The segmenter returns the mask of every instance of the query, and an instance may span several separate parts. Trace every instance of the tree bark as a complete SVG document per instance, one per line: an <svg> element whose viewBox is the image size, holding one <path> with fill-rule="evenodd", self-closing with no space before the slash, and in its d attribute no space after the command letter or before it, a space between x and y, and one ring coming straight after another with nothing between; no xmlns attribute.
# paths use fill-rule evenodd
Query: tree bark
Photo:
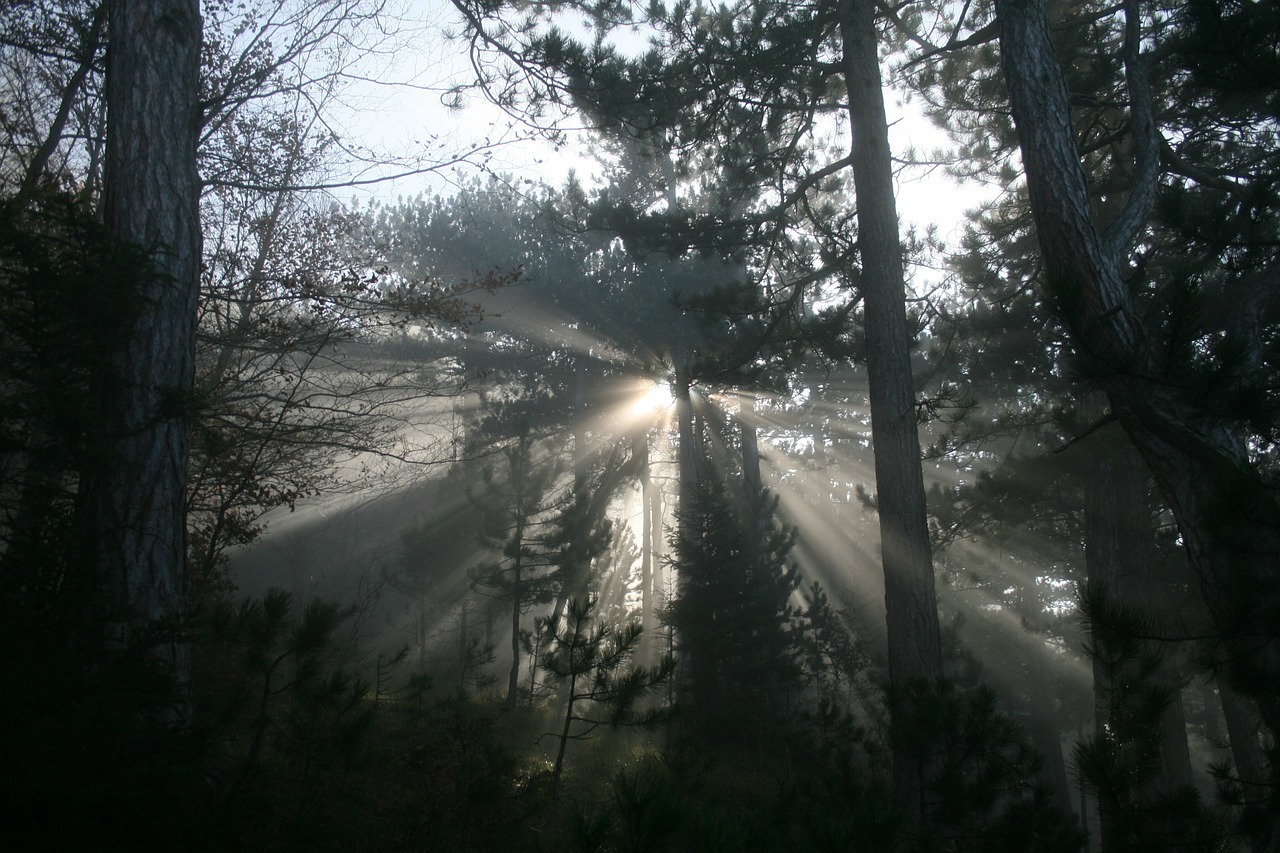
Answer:
<svg viewBox="0 0 1280 853"><path fill-rule="evenodd" d="M839 6L844 69L852 131L852 162L857 204L858 241L867 345L867 363L888 629L889 678L901 687L915 681L937 682L942 676L941 645L910 360L902 257L893 184L892 165L879 64L874 0L843 0ZM894 757L894 785L898 796L915 818L925 814L924 789L929 770L921 760L897 750Z"/></svg>
<svg viewBox="0 0 1280 853"><path fill-rule="evenodd" d="M1231 752L1239 774L1246 783L1253 785L1262 785L1265 778L1263 753L1258 744L1257 727L1248 707L1230 686L1220 680L1218 687L1222 713L1226 725Z"/></svg>
<svg viewBox="0 0 1280 853"><path fill-rule="evenodd" d="M1146 335L1140 318L1131 306L1119 256L1129 248L1118 239L1100 232L1091 210L1087 182L1075 144L1066 85L1052 47L1046 0L997 0L1001 50L1035 223L1051 292L1070 331L1075 350L1088 364L1135 447L1145 460L1172 511L1211 617L1228 653L1230 675L1256 703L1270 732L1280 734L1280 642L1274 617L1280 602L1280 580L1274 570L1275 555L1280 553L1280 507L1251 467L1244 435L1235 423L1195 409L1150 368L1158 341ZM1141 124L1142 92L1132 89L1136 123Z"/></svg>
<svg viewBox="0 0 1280 853"><path fill-rule="evenodd" d="M679 443L678 450L680 499L683 509L686 494L699 480L698 454L691 393L690 356L686 350L680 348L673 351L673 394L677 416Z"/></svg>
<svg viewBox="0 0 1280 853"><path fill-rule="evenodd" d="M82 526L88 559L96 566L109 598L127 617L118 625L123 636L164 622L174 627L183 614L185 543L183 512L189 450L189 424L194 366L195 311L200 263L199 184L196 166L201 22L197 0L123 0L109 4L107 79L107 133L104 208L106 222L113 235L147 250L150 268L139 271L137 293L120 295L137 306L114 351L105 356L98 382L102 432L98 456L90 462L82 488ZM189 671L184 644L171 638L156 648L157 655L184 685Z"/></svg>
<svg viewBox="0 0 1280 853"><path fill-rule="evenodd" d="M1110 600L1128 609L1155 617L1156 624L1168 624L1170 614L1163 613L1158 590L1162 581L1153 569L1155 532L1148 505L1149 471L1124 434L1105 428L1091 435L1085 485L1085 551L1087 580L1105 590ZM1169 689L1171 699L1156 721L1160 732L1160 774L1134 805L1141 807L1147 802L1194 785L1186 735L1186 725L1175 661L1168 659L1174 648L1161 649L1160 668L1149 675L1149 687ZM1100 739L1110 730L1109 673L1094 658L1095 730ZM1117 833L1117 819L1111 803L1099 802L1102 849L1117 849L1124 844ZM1084 403L1091 420L1100 419L1106 412L1102 393L1093 393ZM1165 828L1174 838L1182 835L1179 815L1168 815ZM1138 669L1145 664L1136 660L1130 666ZM1157 802L1153 815L1162 813Z"/></svg>

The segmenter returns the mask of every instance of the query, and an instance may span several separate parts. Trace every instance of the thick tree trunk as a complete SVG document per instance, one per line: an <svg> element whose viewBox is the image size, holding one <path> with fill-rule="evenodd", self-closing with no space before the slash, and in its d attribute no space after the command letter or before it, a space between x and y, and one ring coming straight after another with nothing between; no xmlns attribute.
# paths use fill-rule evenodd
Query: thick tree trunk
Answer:
<svg viewBox="0 0 1280 853"><path fill-rule="evenodd" d="M690 359L689 353L681 348L673 351L673 392L677 417L679 442L678 453L679 470L680 502L684 501L686 493L699 482L698 451L696 447L694 417L691 394Z"/></svg>
<svg viewBox="0 0 1280 853"><path fill-rule="evenodd" d="M1219 697L1233 759L1239 776L1249 785L1261 785L1265 779L1263 754L1259 746L1256 722L1248 706L1227 683L1219 679Z"/></svg>
<svg viewBox="0 0 1280 853"><path fill-rule="evenodd" d="M161 623L175 626L183 615L185 543L183 512L189 450L190 399L193 379L195 310L200 262L199 183L196 168L201 21L197 0L135 0L109 3L105 207L106 224L115 235L148 251L151 268L139 271L137 294L120 294L136 306L130 327L120 330L119 348L105 356L99 384L103 432L97 458L91 462L83 483L82 518L88 558L97 567L110 600L128 615L120 627L124 634ZM160 658L185 685L189 668L184 644L172 637L156 648Z"/></svg>
<svg viewBox="0 0 1280 853"><path fill-rule="evenodd" d="M865 319L872 428L888 626L889 680L902 687L913 681L936 682L942 675L940 636L909 351L911 337L906 318L904 277L876 33L874 0L843 0L839 8L844 68L852 130L852 159L856 196L862 292ZM924 785L930 770L921 759L898 750L894 757L894 785L898 796L914 817L925 814Z"/></svg>
<svg viewBox="0 0 1280 853"><path fill-rule="evenodd" d="M1111 602L1136 612L1156 617L1157 624L1168 624L1168 614L1161 613L1159 590L1161 580L1153 570L1154 529L1148 506L1149 471L1125 436L1117 430L1102 429L1089 437L1085 492L1085 544L1086 570L1089 583L1103 589ZM1148 675L1150 689L1168 689L1172 697L1157 721L1160 732L1160 774L1132 805L1138 808L1154 805L1153 815L1164 813L1158 800L1193 785L1181 696L1175 662L1168 657L1177 650L1170 647L1157 651L1163 656L1158 670ZM1096 736L1106 738L1113 710L1110 680L1127 674L1112 672L1095 656L1094 673ZM1119 849L1124 843L1118 831L1117 803L1104 801L1099 803L1102 849ZM1105 403L1100 393L1095 393L1084 403L1092 421L1105 415ZM1164 828L1173 838L1182 834L1178 815L1168 815ZM1146 664L1135 658L1127 669L1137 670ZM1105 643L1095 631L1094 643L1105 650Z"/></svg>
<svg viewBox="0 0 1280 853"><path fill-rule="evenodd" d="M1280 733L1280 642L1275 615L1280 609L1280 578L1274 570L1275 555L1280 554L1280 509L1251 466L1242 434L1231 422L1215 419L1216 413L1196 411L1149 368L1154 361L1141 321L1131 306L1120 263L1127 246L1112 233L1103 234L1094 220L1085 176L1075 145L1065 81L1052 47L1046 0L997 0L1001 50L1037 231L1052 294L1069 328L1077 354L1098 379L1123 427L1151 470L1174 516L1217 632L1222 636L1234 682L1246 687L1272 734ZM1135 126L1143 123L1142 92L1134 90ZM1154 188L1138 186L1132 208L1140 208Z"/></svg>
<svg viewBox="0 0 1280 853"><path fill-rule="evenodd" d="M1026 729L1044 763L1040 773L1042 783L1049 792L1053 803L1063 815L1072 815L1074 811L1071 798L1070 783L1063 751L1061 732L1057 723L1057 715L1051 699L1050 685L1041 683L1034 685L1029 708L1030 718Z"/></svg>

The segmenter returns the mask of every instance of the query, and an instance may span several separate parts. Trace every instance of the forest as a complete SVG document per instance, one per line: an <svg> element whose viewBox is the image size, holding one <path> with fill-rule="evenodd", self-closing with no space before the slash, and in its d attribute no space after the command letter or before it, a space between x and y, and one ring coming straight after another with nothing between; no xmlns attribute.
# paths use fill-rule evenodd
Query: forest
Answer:
<svg viewBox="0 0 1280 853"><path fill-rule="evenodd" d="M1275 0L649 0L10 0L0 5L0 760L3 850L503 851L1280 853L1280 3ZM430 98L433 111L377 107L390 91ZM369 143L359 128L408 128L407 144ZM915 120L928 147L902 141Z"/></svg>

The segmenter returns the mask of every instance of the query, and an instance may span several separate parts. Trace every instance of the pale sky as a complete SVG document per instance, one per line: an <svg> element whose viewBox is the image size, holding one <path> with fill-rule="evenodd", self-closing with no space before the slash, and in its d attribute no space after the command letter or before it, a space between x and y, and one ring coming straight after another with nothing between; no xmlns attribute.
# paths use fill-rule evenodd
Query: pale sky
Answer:
<svg viewBox="0 0 1280 853"><path fill-rule="evenodd" d="M488 143L483 157L489 170L560 186L572 170L587 181L598 165L586 150L591 141L585 133L572 134L570 148L558 152L544 141L529 138L532 134L474 92L467 96L464 109L450 109L441 103L451 83L473 79L464 42L447 39L446 33L460 29L456 12L447 0L407 0L406 18L415 21L399 38L390 55L380 58L364 73L371 78L392 83L354 83L349 100L355 108L346 124L348 134L370 150L404 156L452 157ZM898 183L899 213L903 226L936 224L944 239L955 233L966 209L985 197L981 187L960 187L940 169L917 168L903 172ZM457 163L433 173L378 184L345 193L341 200L390 202L422 193L450 193L460 177L478 173L475 167ZM895 92L886 92L886 104L891 116L891 146L899 158L911 147L922 153L946 143L945 136L908 104L904 108ZM563 126L575 126L574 117L566 116Z"/></svg>

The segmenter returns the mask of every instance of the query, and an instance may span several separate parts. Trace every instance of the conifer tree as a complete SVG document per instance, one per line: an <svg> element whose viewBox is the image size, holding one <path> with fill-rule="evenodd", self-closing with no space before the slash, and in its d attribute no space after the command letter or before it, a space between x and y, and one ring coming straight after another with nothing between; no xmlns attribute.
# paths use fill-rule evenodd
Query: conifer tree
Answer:
<svg viewBox="0 0 1280 853"><path fill-rule="evenodd" d="M555 482L561 471L555 458L545 458L532 437L525 433L497 452L496 464L483 466L472 499L483 514L479 537L494 556L469 569L474 588L502 601L509 615L511 657L506 692L506 707L516 707L521 661L522 617L532 606L551 602L554 595L551 555L544 546L545 533L555 498Z"/></svg>
<svg viewBox="0 0 1280 853"><path fill-rule="evenodd" d="M941 652L909 351L911 334L905 310L903 268L879 68L877 12L872 3L857 1L806 7L769 3L707 10L684 4L625 4L604 9L590 4L577 5L603 33L626 20L642 22L656 32L652 50L631 60L601 41L589 46L575 41L553 25L538 31L537 12L521 26L506 26L495 8L459 2L477 43L492 46L501 58L562 72L562 80L536 75L545 99L569 98L604 131L645 145L655 159L671 163L678 151L695 199L714 202L708 209L668 203L661 214L630 217L646 238L659 233L673 248L742 247L770 260L746 279L755 297L744 310L725 313L757 322L762 334L738 341L793 352L808 331L789 322L815 284L834 277L847 288L841 306L817 325L831 343L860 307L871 393L892 679L933 681L941 676ZM833 150L815 140L818 118L846 110L852 132L849 145ZM903 797L917 803L923 769L903 762L894 772ZM680 172L672 167L668 181L669 199L679 199ZM842 207L850 174L857 207ZM690 431L682 425L682 445L689 443ZM693 374L677 377L679 389Z"/></svg>
<svg viewBox="0 0 1280 853"><path fill-rule="evenodd" d="M551 629L553 648L541 661L542 669L563 686L565 703L564 721L560 731L553 735L558 742L552 773L553 785L559 788L569 742L589 739L598 727L652 727L670 718L671 709L661 706L645 705L645 700L669 681L675 668L674 659L666 657L653 667L640 666L633 663L643 629L637 621L614 624L596 619L595 599L574 599L570 602L564 623Z"/></svg>
<svg viewBox="0 0 1280 853"><path fill-rule="evenodd" d="M795 539L795 529L778 527L772 518L777 501L760 490L736 498L720 472L708 471L678 510L679 530L671 539L671 565L679 578L670 616L682 665L679 687L691 732L697 737L744 746L762 745L767 750L777 745L770 743L800 688L799 640L791 598L799 583L798 570L787 558Z"/></svg>
<svg viewBox="0 0 1280 853"><path fill-rule="evenodd" d="M1127 151L1116 152L1114 172L1093 168L1094 177L1125 174L1115 194L1124 201L1091 211L1089 179L1077 148L1066 81L1054 51L1046 7L1041 3L997 3L1003 61L1042 252L1054 276L1050 285L1077 352L1107 394L1112 409L1153 472L1173 512L1206 603L1229 651L1235 680L1253 696L1269 729L1280 729L1280 641L1274 629L1280 598L1268 557L1280 549L1280 512L1266 474L1275 419L1239 400L1255 396L1271 355L1267 340L1274 260L1257 227L1259 207L1238 204L1234 190L1260 190L1275 178L1256 169L1268 160L1263 102L1248 101L1243 109L1203 75L1195 52L1171 51L1168 81L1189 80L1202 98L1182 98L1178 90L1153 93L1152 56L1143 50L1144 26L1137 3L1126 3L1112 62L1124 71L1119 90L1128 106ZM1203 16L1205 5L1189 4L1170 42L1190 48L1211 31L1213 42L1236 37L1242 49L1251 33L1278 26L1272 9ZM1193 196L1232 209L1225 226L1208 227L1179 212ZM1209 295L1245 305L1235 316L1210 310ZM1161 137L1161 126L1196 128L1175 147ZM1215 132L1221 140L1237 138L1260 159L1210 143ZM1187 266L1179 232L1192 235L1194 264ZM1027 68L1040 67L1042 82L1028 86ZM1264 443L1262 455L1247 449L1255 440ZM1227 244L1239 240L1239 262L1229 261L1237 252ZM1212 106L1208 115L1201 108L1204 96ZM1148 286L1135 289L1129 277Z"/></svg>
<svg viewBox="0 0 1280 853"><path fill-rule="evenodd" d="M1251 692L1264 717L1276 702L1276 588L1257 561L1276 551L1277 514L1273 488L1275 415L1267 377L1273 373L1275 183L1274 94L1259 78L1276 67L1272 44L1280 22L1272 4L1079 4L1058 10L1038 3L996 3L993 10L939 8L951 39L924 47L913 68L935 113L970 159L965 165L1005 186L1007 201L986 217L969 248L1012 300L991 303L993 311L1005 310L1020 335L1040 337L1058 362L1036 385L1077 400L1098 389L1108 405L1074 429L1073 443L1117 420L1149 469L1178 526L1179 543L1199 579L1194 585L1224 642L1219 655L1237 685ZM1020 151L1026 184L1007 157Z"/></svg>

